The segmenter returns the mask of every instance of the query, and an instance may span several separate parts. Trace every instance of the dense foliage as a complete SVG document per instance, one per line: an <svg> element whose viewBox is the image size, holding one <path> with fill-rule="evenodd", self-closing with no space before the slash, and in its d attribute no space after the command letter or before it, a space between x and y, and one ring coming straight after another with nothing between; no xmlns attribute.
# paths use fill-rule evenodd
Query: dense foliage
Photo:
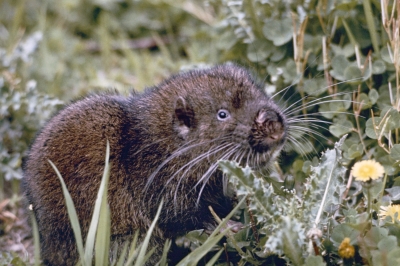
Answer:
<svg viewBox="0 0 400 266"><path fill-rule="evenodd" d="M251 69L289 117L299 124L290 130L289 142L278 163L264 173L255 173L232 162L221 162L221 167L238 193L239 199L247 198L239 218L248 226L216 247L227 252L219 259L242 265L285 262L295 265L398 265L400 258L400 214L395 204L400 200L399 177L400 143L399 139L400 117L400 42L399 38L400 4L395 0L282 1L278 0L215 0L203 1L173 0L129 1L125 0L51 1L3 0L0 4L0 201L12 195L3 193L8 182L18 182L21 177L21 164L33 135L61 103L91 91L115 88L125 94L132 87L138 90L155 84L172 73L183 69L206 66L229 61L239 63ZM359 172L351 170L355 163L373 159L384 167L385 174L359 179ZM208 240L198 232L191 232L186 239L191 239L193 249ZM18 187L14 186L13 194L19 194ZM378 166L366 163L370 170ZM0 226L4 223L0 214Z"/></svg>

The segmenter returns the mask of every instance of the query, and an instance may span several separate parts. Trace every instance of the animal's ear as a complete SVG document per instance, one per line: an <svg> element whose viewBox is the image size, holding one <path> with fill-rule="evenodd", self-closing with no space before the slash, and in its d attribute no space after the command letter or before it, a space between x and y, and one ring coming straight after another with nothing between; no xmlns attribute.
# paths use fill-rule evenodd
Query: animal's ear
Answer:
<svg viewBox="0 0 400 266"><path fill-rule="evenodd" d="M194 114L195 116L193 109L189 103L182 97L180 97L176 100L175 105L175 119L174 123L178 130L183 136L187 133L190 128L194 126Z"/></svg>

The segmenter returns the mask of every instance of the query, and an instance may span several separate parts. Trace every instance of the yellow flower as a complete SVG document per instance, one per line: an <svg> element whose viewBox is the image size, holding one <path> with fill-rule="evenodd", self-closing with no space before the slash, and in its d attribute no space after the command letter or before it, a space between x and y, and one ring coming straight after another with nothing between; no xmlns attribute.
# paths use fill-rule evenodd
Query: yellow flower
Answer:
<svg viewBox="0 0 400 266"><path fill-rule="evenodd" d="M366 182L371 180L375 180L383 176L384 174L384 169L382 165L374 160L366 160L355 163L352 169L352 174L355 178L355 180L360 181Z"/></svg>
<svg viewBox="0 0 400 266"><path fill-rule="evenodd" d="M345 237L341 243L339 247L338 252L339 256L345 259L349 259L353 257L354 257L355 251L355 250L354 246L350 244L350 238L346 237Z"/></svg>
<svg viewBox="0 0 400 266"><path fill-rule="evenodd" d="M392 219L393 224L395 220L395 215L397 212L397 221L400 221L400 205L392 205L392 204L388 206L381 206L380 209L379 214L378 214L382 220L385 220L389 215Z"/></svg>

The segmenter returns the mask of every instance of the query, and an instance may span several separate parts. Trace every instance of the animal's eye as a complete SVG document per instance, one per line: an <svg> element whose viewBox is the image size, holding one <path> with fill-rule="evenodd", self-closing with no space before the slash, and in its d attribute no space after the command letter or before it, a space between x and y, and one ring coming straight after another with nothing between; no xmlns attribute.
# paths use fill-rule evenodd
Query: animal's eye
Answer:
<svg viewBox="0 0 400 266"><path fill-rule="evenodd" d="M217 116L218 120L222 121L227 119L227 117L228 119L230 115L228 111L223 109L221 109L220 111L219 109Z"/></svg>

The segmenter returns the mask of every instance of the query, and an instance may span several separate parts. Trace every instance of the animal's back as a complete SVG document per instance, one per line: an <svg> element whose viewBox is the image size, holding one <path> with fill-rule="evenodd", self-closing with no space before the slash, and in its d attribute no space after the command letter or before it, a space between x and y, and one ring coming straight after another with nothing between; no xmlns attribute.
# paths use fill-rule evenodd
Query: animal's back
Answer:
<svg viewBox="0 0 400 266"><path fill-rule="evenodd" d="M66 209L60 183L48 160L53 162L61 174L73 199L83 233L87 232L105 163L105 153L106 141L110 141L110 158L112 177L109 183L109 191L118 191L119 198L109 197L109 203L113 206L120 206L121 199L128 208L112 214L119 217L118 233L126 234L138 228L134 226L132 209L136 207L132 198L132 193L128 193L125 186L127 175L124 167L119 167L122 154L119 152L122 144L120 140L125 124L127 103L124 97L107 94L90 96L71 104L62 110L51 119L38 135L30 150L29 157L25 167L24 186L28 200L34 210L38 222L41 241L42 254L47 264L49 260L54 265L72 264L76 263L76 252L75 243L59 241L62 239L74 239ZM71 257L71 261L64 260Z"/></svg>

